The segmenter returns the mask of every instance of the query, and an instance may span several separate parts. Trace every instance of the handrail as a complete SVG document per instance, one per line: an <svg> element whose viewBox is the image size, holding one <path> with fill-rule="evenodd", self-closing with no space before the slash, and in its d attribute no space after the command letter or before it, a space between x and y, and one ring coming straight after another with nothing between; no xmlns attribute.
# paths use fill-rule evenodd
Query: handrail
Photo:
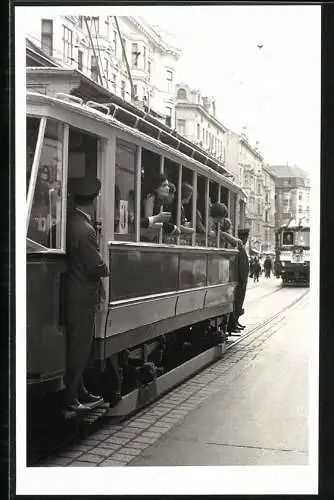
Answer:
<svg viewBox="0 0 334 500"><path fill-rule="evenodd" d="M79 105L83 105L83 99L76 96L75 96L65 93L60 92L55 94L55 98L60 99L60 98L64 99L64 98L79 104Z"/></svg>
<svg viewBox="0 0 334 500"><path fill-rule="evenodd" d="M113 247L123 247L129 250L131 248L138 250L151 251L164 250L171 251L175 250L177 252L181 253L185 252L187 253L191 252L200 253L222 253L228 255L238 255L239 250L235 249L213 247L189 246L180 245L172 244L156 243L152 244L147 242L142 242L122 241L112 240L108 241L107 245L109 249Z"/></svg>
<svg viewBox="0 0 334 500"><path fill-rule="evenodd" d="M107 106L103 104L98 103L92 100L88 101L84 104L88 107L95 108L99 110L100 109L106 110L108 116L110 113L110 108Z"/></svg>

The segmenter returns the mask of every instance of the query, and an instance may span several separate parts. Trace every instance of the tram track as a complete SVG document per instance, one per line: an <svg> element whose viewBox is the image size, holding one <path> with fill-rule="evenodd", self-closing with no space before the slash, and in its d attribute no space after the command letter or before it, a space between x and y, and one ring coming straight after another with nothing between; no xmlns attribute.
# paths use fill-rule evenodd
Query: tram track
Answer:
<svg viewBox="0 0 334 500"><path fill-rule="evenodd" d="M274 321L287 311L291 309L300 302L303 298L307 296L309 290L306 291L289 304L275 314L266 319L258 325L252 328L233 342L231 345L227 346L226 352L227 352L239 344L240 344L253 335L257 332L260 331L267 326L271 325ZM271 295L281 290L283 290L280 288L256 300L261 300L262 298L266 298Z"/></svg>
<svg viewBox="0 0 334 500"><path fill-rule="evenodd" d="M119 425L123 427L135 419L148 412L153 408L162 404L166 398L173 400L173 396L184 389L181 388L190 384L196 387L198 378L205 377L208 373L217 371L217 375L214 379L219 378L221 369L226 369L227 365L223 362L232 358L234 353L242 355L234 362L237 362L247 355L252 345L256 344L262 338L263 342L276 332L269 330L289 311L299 304L307 295L310 290L307 290L275 313L266 318L248 331L232 341L228 340L226 347L221 352L220 358L211 361L207 363L200 369L194 370L180 382L164 392L149 403L128 415L119 416L119 418L111 418L107 416L106 411L101 411L100 418L92 419L91 425L77 425L74 432L51 447L27 465L34 466L43 465L51 456L64 455L62 451L67 449L86 437L92 436L92 438L102 430L106 424L111 431ZM196 399L196 393L204 388L201 386L190 395L190 402L192 398ZM194 368L193 359L183 364ZM196 358L208 356L208 352L203 352ZM270 293L273 294L283 289L280 288ZM187 403L188 397L182 404Z"/></svg>

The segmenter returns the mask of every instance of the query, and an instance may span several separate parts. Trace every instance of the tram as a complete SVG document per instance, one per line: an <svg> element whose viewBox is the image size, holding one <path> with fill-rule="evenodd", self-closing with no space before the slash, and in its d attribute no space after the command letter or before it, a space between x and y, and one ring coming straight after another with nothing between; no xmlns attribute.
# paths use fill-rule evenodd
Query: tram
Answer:
<svg viewBox="0 0 334 500"><path fill-rule="evenodd" d="M66 364L66 334L63 317L62 277L67 269L66 248L66 220L69 179L93 176L100 178L102 187L97 202L95 220L101 253L111 272L110 278L104 278L105 298L101 301L96 317L93 348L86 374L88 389L102 393L115 415L131 413L222 355L225 343L220 333L232 311L237 275L237 249L221 248L219 233L212 239L209 234L209 203L224 202L228 207L235 234L244 220L246 193L219 169L220 164L170 129L153 124L143 116L111 103L102 104L66 94L47 95L27 92L27 222L26 226L27 278L27 379L28 395L61 394ZM180 223L181 186L184 181L193 187L189 224L194 228L200 210L206 231L164 240L161 228L143 230L140 224L142 197L146 173L153 170L166 174L176 187L177 199L177 223ZM147 238L147 231L155 232L154 238Z"/></svg>
<svg viewBox="0 0 334 500"><path fill-rule="evenodd" d="M280 275L282 279L282 285L285 286L287 285L304 284L309 287L310 271L310 227L307 225L295 225L294 222L279 228L276 235L277 247L277 251L279 258Z"/></svg>

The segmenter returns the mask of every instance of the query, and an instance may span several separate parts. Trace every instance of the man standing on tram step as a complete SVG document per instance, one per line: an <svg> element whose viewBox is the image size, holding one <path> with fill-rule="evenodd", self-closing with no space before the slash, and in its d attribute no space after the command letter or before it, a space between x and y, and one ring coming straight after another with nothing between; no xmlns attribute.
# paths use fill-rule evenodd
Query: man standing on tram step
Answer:
<svg viewBox="0 0 334 500"><path fill-rule="evenodd" d="M68 266L64 281L65 289L65 320L67 344L67 367L64 379L65 387L65 404L67 409L77 411L87 411L103 403L103 398L89 393L84 385L83 374L86 367L92 346L95 316L96 308L99 302L99 292L102 285L101 278L109 275L109 271L100 254L97 242L97 235L92 223L92 219L95 209L95 201L101 187L100 181L95 178L84 177L69 180L69 191L73 200L73 206L69 207L67 225L67 244Z"/></svg>
<svg viewBox="0 0 334 500"><path fill-rule="evenodd" d="M230 243L235 246L237 246L239 251L237 260L238 268L238 283L235 290L234 307L234 311L230 315L227 330L228 333L238 333L246 327L239 323L239 318L244 312L243 305L246 291L249 272L249 263L248 256L245 249L249 233L249 229L241 229L237 231L239 240L226 232L222 232L222 237L226 239Z"/></svg>

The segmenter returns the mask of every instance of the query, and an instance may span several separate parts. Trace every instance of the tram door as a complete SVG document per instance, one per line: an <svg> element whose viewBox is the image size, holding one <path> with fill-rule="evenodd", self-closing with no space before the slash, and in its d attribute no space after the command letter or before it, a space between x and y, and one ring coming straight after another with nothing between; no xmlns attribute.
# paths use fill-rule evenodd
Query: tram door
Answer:
<svg viewBox="0 0 334 500"><path fill-rule="evenodd" d="M69 134L68 163L68 179L85 177L92 178L99 178L103 183L102 168L102 148L101 139L93 135L74 128L70 127ZM97 198L93 220L97 233L97 238L100 249L102 250L103 242L103 235L101 223L101 218L102 209L99 195ZM99 332L100 328L101 318L97 312L95 322L95 331Z"/></svg>

